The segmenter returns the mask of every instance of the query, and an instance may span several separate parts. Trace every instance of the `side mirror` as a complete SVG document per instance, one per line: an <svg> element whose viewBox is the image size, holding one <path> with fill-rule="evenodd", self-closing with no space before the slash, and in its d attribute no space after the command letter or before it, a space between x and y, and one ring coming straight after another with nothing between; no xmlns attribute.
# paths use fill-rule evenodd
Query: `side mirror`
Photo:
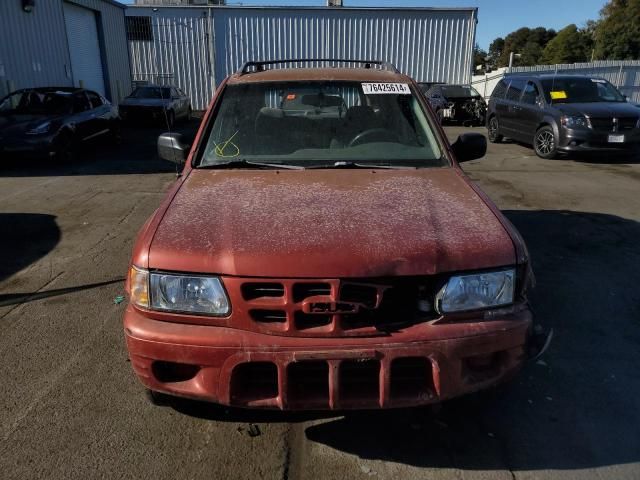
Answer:
<svg viewBox="0 0 640 480"><path fill-rule="evenodd" d="M190 150L190 145L183 143L183 138L182 134L176 133L164 133L158 137L157 148L159 157L165 160L181 165L185 162Z"/></svg>
<svg viewBox="0 0 640 480"><path fill-rule="evenodd" d="M486 137L479 133L467 133L460 135L454 144L452 144L452 148L458 162L460 163L480 158L486 154L487 146Z"/></svg>

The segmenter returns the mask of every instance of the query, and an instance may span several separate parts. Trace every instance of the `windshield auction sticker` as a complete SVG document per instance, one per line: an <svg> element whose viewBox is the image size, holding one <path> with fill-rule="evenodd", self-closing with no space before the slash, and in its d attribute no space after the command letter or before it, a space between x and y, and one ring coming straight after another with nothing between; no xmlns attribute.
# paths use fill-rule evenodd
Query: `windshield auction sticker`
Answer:
<svg viewBox="0 0 640 480"><path fill-rule="evenodd" d="M551 91L550 94L552 100L563 99L567 99L567 95L565 91Z"/></svg>
<svg viewBox="0 0 640 480"><path fill-rule="evenodd" d="M400 83L362 83L362 87L364 94L411 94L408 84Z"/></svg>

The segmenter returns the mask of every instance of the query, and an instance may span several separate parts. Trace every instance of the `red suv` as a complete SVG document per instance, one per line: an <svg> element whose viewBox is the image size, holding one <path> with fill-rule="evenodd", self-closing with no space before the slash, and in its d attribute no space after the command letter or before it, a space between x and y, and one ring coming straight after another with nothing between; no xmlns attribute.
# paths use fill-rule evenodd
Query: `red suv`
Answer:
<svg viewBox="0 0 640 480"><path fill-rule="evenodd" d="M484 156L487 141L481 134L463 134L451 147L416 83L389 64L358 61L362 68L276 68L287 62L251 62L224 81L216 93L191 148L176 134L163 134L158 141L160 157L185 164L181 176L137 236L127 282L130 301L124 317L126 340L134 371L150 392L200 399L233 406L284 409L385 408L433 403L493 385L515 373L528 356L533 322L525 293L532 279L526 247L514 228L480 189L467 178L457 163Z"/></svg>

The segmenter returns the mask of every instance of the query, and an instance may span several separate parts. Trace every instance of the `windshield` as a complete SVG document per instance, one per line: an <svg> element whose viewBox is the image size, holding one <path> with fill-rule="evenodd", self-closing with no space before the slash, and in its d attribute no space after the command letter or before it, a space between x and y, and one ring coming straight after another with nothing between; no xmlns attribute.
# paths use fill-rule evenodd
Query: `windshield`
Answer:
<svg viewBox="0 0 640 480"><path fill-rule="evenodd" d="M616 88L604 79L596 79L580 77L574 78L554 78L544 79L541 81L547 102L552 103L578 103L601 102L626 102L624 96L620 94Z"/></svg>
<svg viewBox="0 0 640 480"><path fill-rule="evenodd" d="M443 86L441 87L443 95L447 98L475 97L479 97L481 95L472 87L468 86L454 85Z"/></svg>
<svg viewBox="0 0 640 480"><path fill-rule="evenodd" d="M27 90L13 93L4 98L0 103L0 114L7 114L42 115L54 115L70 113L72 104L71 99L71 94L66 92L40 92L33 90Z"/></svg>
<svg viewBox="0 0 640 480"><path fill-rule="evenodd" d="M449 164L442 154L426 116L414 94L406 84L388 84L345 82L292 82L231 85L226 87L199 164L204 167L240 160L286 164L306 167L345 162L364 164L398 166L439 167Z"/></svg>
<svg viewBox="0 0 640 480"><path fill-rule="evenodd" d="M171 98L170 88L158 87L140 87L135 90L131 95L131 97L136 98L159 99L166 99Z"/></svg>

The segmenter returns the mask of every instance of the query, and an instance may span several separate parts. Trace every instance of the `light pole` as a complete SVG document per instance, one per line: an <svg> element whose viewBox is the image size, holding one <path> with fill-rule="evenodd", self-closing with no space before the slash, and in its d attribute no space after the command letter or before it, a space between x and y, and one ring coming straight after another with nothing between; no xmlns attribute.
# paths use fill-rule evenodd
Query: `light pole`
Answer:
<svg viewBox="0 0 640 480"><path fill-rule="evenodd" d="M514 57L520 58L522 55L512 51L510 52L509 61L508 72L511 73L512 71Z"/></svg>

